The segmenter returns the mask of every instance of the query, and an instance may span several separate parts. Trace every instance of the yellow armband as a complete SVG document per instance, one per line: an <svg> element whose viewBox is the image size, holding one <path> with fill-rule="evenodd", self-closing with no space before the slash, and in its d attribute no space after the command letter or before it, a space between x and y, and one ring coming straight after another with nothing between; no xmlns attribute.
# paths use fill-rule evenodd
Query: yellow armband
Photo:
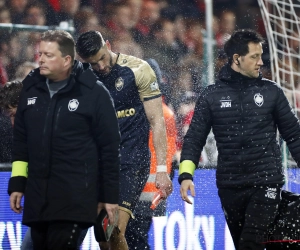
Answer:
<svg viewBox="0 0 300 250"><path fill-rule="evenodd" d="M181 162L179 166L179 175L183 173L190 173L193 177L194 175L194 173L196 166L191 160L185 160Z"/></svg>
<svg viewBox="0 0 300 250"><path fill-rule="evenodd" d="M27 170L28 164L28 162L18 161L14 161L12 164L12 170L11 177L20 176L26 177L27 179L28 173L28 168Z"/></svg>

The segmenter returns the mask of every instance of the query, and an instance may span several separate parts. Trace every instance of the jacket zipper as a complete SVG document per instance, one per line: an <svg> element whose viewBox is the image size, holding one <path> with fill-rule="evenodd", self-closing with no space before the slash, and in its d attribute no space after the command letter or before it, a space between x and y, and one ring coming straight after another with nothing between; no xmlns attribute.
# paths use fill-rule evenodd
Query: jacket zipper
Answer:
<svg viewBox="0 0 300 250"><path fill-rule="evenodd" d="M60 114L62 106L60 106L57 112L54 123L55 123L54 130L55 131L57 131L58 125L58 121Z"/></svg>
<svg viewBox="0 0 300 250"><path fill-rule="evenodd" d="M43 144L42 142L43 148L42 146L43 150L43 158L45 159L46 154L50 155L49 154L49 150L51 149L46 147L49 146L49 142L48 140L48 145L46 145L47 139L46 141L47 136L46 136L49 124L50 114L52 100L50 98L50 101L48 105L47 110L45 122L45 125L43 131Z"/></svg>
<svg viewBox="0 0 300 250"><path fill-rule="evenodd" d="M242 145L241 150L242 148L241 161L242 165L244 165L244 141L243 137L244 133L244 118L243 101L243 88L242 84L244 83L240 82L240 94L239 92L240 100L241 116L241 147ZM244 171L245 171L244 166L242 166Z"/></svg>
<svg viewBox="0 0 300 250"><path fill-rule="evenodd" d="M86 161L85 164L85 184L87 189L88 187L88 177L87 179L88 171L88 167Z"/></svg>
<svg viewBox="0 0 300 250"><path fill-rule="evenodd" d="M46 184L45 191L45 199L44 203L41 208L39 217L40 217L41 220L43 220L43 214L45 210L48 205L48 195L47 197L48 189L48 181L50 170L49 171L50 165L50 159L51 151L50 153L51 143L51 136L49 140L48 138L48 143L45 139L43 141L43 149L46 154L44 153L45 163L45 170L44 170L46 174L45 186ZM52 103L52 98L50 98L50 101L48 105L47 111L43 133L43 138L47 138L46 136L47 134L48 127L49 121L51 118L51 112L50 114ZM48 160L45 156L47 153L48 155ZM46 146L46 141L47 143L47 145ZM50 129L51 131L51 126Z"/></svg>
<svg viewBox="0 0 300 250"><path fill-rule="evenodd" d="M48 134L49 136L48 143L46 151L48 153L48 157L47 161L48 165L46 169L45 168L46 174L46 179L45 198L45 202L41 209L41 213L42 215L44 211L48 205L48 195L47 197L48 191L48 183L50 172L51 165L52 145L53 132L53 128L55 124L53 124L54 120L54 113L57 101L55 96L53 96L50 100L47 111L43 136L45 137L47 134L47 129L49 126Z"/></svg>

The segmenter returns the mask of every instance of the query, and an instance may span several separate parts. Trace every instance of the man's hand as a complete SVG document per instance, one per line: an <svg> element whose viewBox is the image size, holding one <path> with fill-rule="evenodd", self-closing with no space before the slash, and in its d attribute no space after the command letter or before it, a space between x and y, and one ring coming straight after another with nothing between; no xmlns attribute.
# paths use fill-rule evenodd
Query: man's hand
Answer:
<svg viewBox="0 0 300 250"><path fill-rule="evenodd" d="M188 191L189 189L191 194L194 198L195 197L195 193L194 184L192 180L183 180L181 183L180 192L182 199L186 202L190 204L192 204L192 203L188 198Z"/></svg>
<svg viewBox="0 0 300 250"><path fill-rule="evenodd" d="M98 215L102 209L105 209L107 212L109 219L110 224L116 226L118 225L118 214L119 210L118 208L118 204L114 204L104 203L99 202L98 204L97 213Z"/></svg>
<svg viewBox="0 0 300 250"><path fill-rule="evenodd" d="M164 200L165 199L171 194L173 190L173 186L172 181L171 181L167 172L157 172L155 182L156 188L160 189L162 192Z"/></svg>
<svg viewBox="0 0 300 250"><path fill-rule="evenodd" d="M23 193L19 192L12 192L10 196L10 206L12 210L16 213L20 213L19 214L22 212L23 208L21 205L21 201L23 196Z"/></svg>

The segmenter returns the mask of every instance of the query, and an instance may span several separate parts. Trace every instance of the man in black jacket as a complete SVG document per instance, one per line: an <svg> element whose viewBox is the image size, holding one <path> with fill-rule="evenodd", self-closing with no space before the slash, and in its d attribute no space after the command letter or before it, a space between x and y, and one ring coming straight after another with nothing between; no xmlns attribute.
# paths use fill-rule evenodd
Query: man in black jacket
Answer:
<svg viewBox="0 0 300 250"><path fill-rule="evenodd" d="M187 193L189 189L193 197L195 194L193 180L194 167L199 163L200 154L205 144L208 133L213 129L219 154L216 175L216 181L222 206L236 249L242 250L247 249L263 250L267 239L267 228L274 220L280 202L281 190L284 183L284 178L281 160L281 155L276 135L278 129L282 137L286 142L293 157L298 165L300 161L300 128L299 123L281 88L276 83L261 77L260 69L263 64L262 59L262 48L263 38L253 30L238 30L232 34L231 38L226 43L224 48L228 58L228 64L221 69L218 82L204 89L197 102L194 115L188 131L184 139L179 174L180 190L182 199L191 204Z"/></svg>
<svg viewBox="0 0 300 250"><path fill-rule="evenodd" d="M55 30L42 33L39 49L39 68L30 72L23 82L23 87L15 119L13 146L13 169L8 188L11 209L18 214L22 211L21 200L25 195L23 220L23 224L31 227L31 231L34 249L76 249L78 238L82 230L95 224L97 215L103 207L107 210L111 223L115 223L115 216L118 211L119 185L119 151L120 135L116 116L112 100L108 91L96 78L89 65L74 61L75 49L74 40L68 32Z"/></svg>

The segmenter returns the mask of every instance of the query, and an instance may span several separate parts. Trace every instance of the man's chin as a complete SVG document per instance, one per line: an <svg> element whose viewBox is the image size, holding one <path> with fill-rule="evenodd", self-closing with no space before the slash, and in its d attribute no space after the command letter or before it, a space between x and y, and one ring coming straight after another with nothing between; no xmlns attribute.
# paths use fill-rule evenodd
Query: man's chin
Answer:
<svg viewBox="0 0 300 250"><path fill-rule="evenodd" d="M105 70L98 70L98 73L103 76L109 75L112 69L112 67L105 67Z"/></svg>
<svg viewBox="0 0 300 250"><path fill-rule="evenodd" d="M259 76L259 72L255 72L252 74L248 76L251 78L258 78Z"/></svg>
<svg viewBox="0 0 300 250"><path fill-rule="evenodd" d="M44 76L48 75L48 72L45 70L41 70L40 68L40 74Z"/></svg>
<svg viewBox="0 0 300 250"><path fill-rule="evenodd" d="M111 71L106 72L108 71L101 71L103 72L99 71L97 72L102 76L107 76L110 72Z"/></svg>

